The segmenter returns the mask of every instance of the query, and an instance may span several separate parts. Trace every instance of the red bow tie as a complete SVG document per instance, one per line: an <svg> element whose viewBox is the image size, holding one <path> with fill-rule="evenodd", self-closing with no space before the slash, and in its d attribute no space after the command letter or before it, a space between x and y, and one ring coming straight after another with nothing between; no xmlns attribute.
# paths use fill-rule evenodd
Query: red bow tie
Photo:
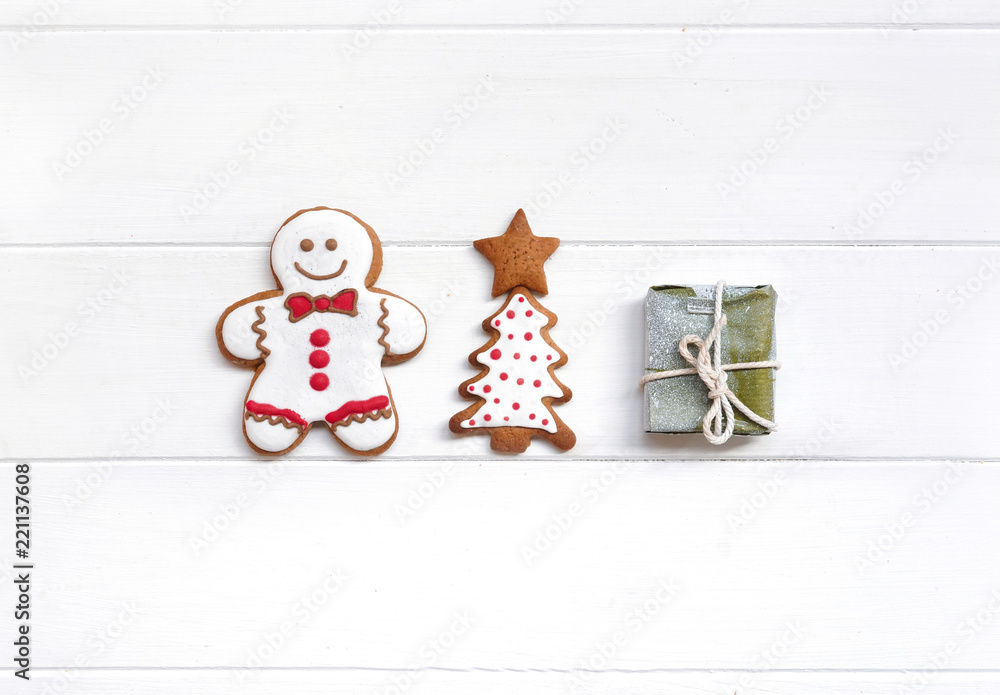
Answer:
<svg viewBox="0 0 1000 695"><path fill-rule="evenodd" d="M303 292L296 293L289 296L284 304L290 313L289 320L294 323L304 318L315 311L346 314L352 316L357 316L357 292L352 289L346 289L332 297L325 295L315 297Z"/></svg>

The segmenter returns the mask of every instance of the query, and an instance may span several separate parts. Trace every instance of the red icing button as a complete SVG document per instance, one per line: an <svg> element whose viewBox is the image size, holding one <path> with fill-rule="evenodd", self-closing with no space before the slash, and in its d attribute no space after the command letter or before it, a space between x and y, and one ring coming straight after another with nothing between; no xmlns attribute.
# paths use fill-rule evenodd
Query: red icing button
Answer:
<svg viewBox="0 0 1000 695"><path fill-rule="evenodd" d="M551 361L553 359L552 355L547 355L547 360Z"/></svg>
<svg viewBox="0 0 1000 695"><path fill-rule="evenodd" d="M501 325L501 321L499 320L500 319L496 320L494 325L498 327Z"/></svg>
<svg viewBox="0 0 1000 695"><path fill-rule="evenodd" d="M329 343L330 339L328 332L323 329L316 329L310 336L310 340L311 344L317 347L324 347Z"/></svg>
<svg viewBox="0 0 1000 695"><path fill-rule="evenodd" d="M532 340L533 336L532 333L529 332L524 335L525 340L529 341Z"/></svg>
<svg viewBox="0 0 1000 695"><path fill-rule="evenodd" d="M535 380L533 383L533 384L536 388L540 388L542 384L543 383L539 380Z"/></svg>
<svg viewBox="0 0 1000 695"><path fill-rule="evenodd" d="M484 420L488 422L492 419L491 415L488 414L484 416Z"/></svg>
<svg viewBox="0 0 1000 695"><path fill-rule="evenodd" d="M510 419L509 417L505 417L504 419L505 421L509 421Z"/></svg>
<svg viewBox="0 0 1000 695"><path fill-rule="evenodd" d="M509 340L513 340L514 336L513 334L508 334L508 338Z"/></svg>
<svg viewBox="0 0 1000 695"><path fill-rule="evenodd" d="M502 373L500 374L500 378L502 381L506 381L509 378L507 373Z"/></svg>
<svg viewBox="0 0 1000 695"><path fill-rule="evenodd" d="M507 318L511 319L515 318L516 315L514 311L510 310L506 313Z"/></svg>
<svg viewBox="0 0 1000 695"><path fill-rule="evenodd" d="M537 359L537 355L532 355L531 357L531 361L534 362L536 362L538 358Z"/></svg>
<svg viewBox="0 0 1000 695"><path fill-rule="evenodd" d="M474 392L475 391L475 387L474 385L470 385L468 388L468 389L470 392Z"/></svg>
<svg viewBox="0 0 1000 695"><path fill-rule="evenodd" d="M493 360L498 360L501 358L502 354L500 350L499 349L495 349L491 351L490 356Z"/></svg>
<svg viewBox="0 0 1000 695"><path fill-rule="evenodd" d="M520 408L520 404L518 403L514 403L511 407L515 410L519 410Z"/></svg>
<svg viewBox="0 0 1000 695"><path fill-rule="evenodd" d="M520 353L515 353L513 357L514 357L515 360L519 360L521 356Z"/></svg>
<svg viewBox="0 0 1000 695"><path fill-rule="evenodd" d="M525 381L522 377L517 380L517 384L520 385L524 385Z"/></svg>
<svg viewBox="0 0 1000 695"><path fill-rule="evenodd" d="M543 419L542 422L542 424L547 426L549 422L548 419Z"/></svg>
<svg viewBox="0 0 1000 695"><path fill-rule="evenodd" d="M310 354L309 361L311 366L317 369L325 368L329 364L330 360L329 354L323 350L315 350Z"/></svg>
<svg viewBox="0 0 1000 695"><path fill-rule="evenodd" d="M469 423L470 426L475 426L476 422L474 419L472 420L470 420Z"/></svg>
<svg viewBox="0 0 1000 695"><path fill-rule="evenodd" d="M533 312L532 310L528 310L526 313L527 318L528 317L532 317L533 316Z"/></svg>
<svg viewBox="0 0 1000 695"><path fill-rule="evenodd" d="M500 403L500 399L499 398L495 398L494 401L495 404L499 404Z"/></svg>
<svg viewBox="0 0 1000 695"><path fill-rule="evenodd" d="M522 296L519 297L519 302L523 303L525 300L526 299Z"/></svg>
<svg viewBox="0 0 1000 695"><path fill-rule="evenodd" d="M485 393L489 393L493 390L492 389L490 385L485 385L487 386L484 386L483 390Z"/></svg>
<svg viewBox="0 0 1000 695"><path fill-rule="evenodd" d="M324 391L329 385L329 379L327 375L323 373L314 373L310 379L310 384L313 389L317 391Z"/></svg>
<svg viewBox="0 0 1000 695"><path fill-rule="evenodd" d="M529 415L529 419L532 420L536 419L536 415L533 413Z"/></svg>
<svg viewBox="0 0 1000 695"><path fill-rule="evenodd" d="M317 310L322 311L326 311L330 306L330 299L323 297L321 297L315 300L315 306Z"/></svg>

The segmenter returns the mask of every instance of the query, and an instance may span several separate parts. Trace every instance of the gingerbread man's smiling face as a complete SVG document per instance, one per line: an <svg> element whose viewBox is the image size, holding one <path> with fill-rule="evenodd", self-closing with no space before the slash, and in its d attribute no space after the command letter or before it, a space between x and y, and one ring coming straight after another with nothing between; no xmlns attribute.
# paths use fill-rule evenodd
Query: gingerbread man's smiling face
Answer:
<svg viewBox="0 0 1000 695"><path fill-rule="evenodd" d="M314 294L333 294L343 289L370 286L377 278L381 265L381 248L377 238L367 225L351 215L337 210L322 208L306 211L288 220L276 234L271 246L271 264L274 273L285 292L305 291Z"/></svg>

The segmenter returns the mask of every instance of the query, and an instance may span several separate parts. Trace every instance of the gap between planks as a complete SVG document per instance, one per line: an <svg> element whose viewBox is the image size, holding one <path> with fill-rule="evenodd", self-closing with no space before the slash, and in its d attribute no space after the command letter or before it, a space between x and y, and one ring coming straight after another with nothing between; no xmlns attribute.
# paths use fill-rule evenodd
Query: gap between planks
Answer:
<svg viewBox="0 0 1000 695"><path fill-rule="evenodd" d="M301 465L305 467L332 466L351 466L382 463L419 465L431 463L469 463L502 465L523 463L529 465L559 463L570 465L601 464L619 462L631 463L696 464L700 465L723 464L729 465L790 464L808 463L817 466L834 466L844 464L942 464L961 462L991 465L1000 463L1000 458L922 457L848 457L832 459L828 458L730 458L708 459L629 457L607 458L560 458L557 454L550 457L515 457L503 459L487 455L476 457L437 456L423 457L385 455L375 458L335 459L319 456L252 458L241 456L194 457L186 456L172 456L117 458L114 465L161 466L177 467L224 464L230 467L276 463ZM107 462L107 457L60 457L16 458L0 457L0 466L11 465L26 461L52 465L83 466Z"/></svg>
<svg viewBox="0 0 1000 695"><path fill-rule="evenodd" d="M478 667L474 666L462 668L432 667L411 668L348 666L297 666L252 668L227 666L118 666L92 667L33 665L31 669L39 671L54 671L73 670L97 673L106 672L148 671L153 672L192 672L247 671L280 673L317 671L327 672L424 673L468 673L573 674L577 673L638 675L647 674L702 674L725 673L782 674L898 674L912 672L912 669L844 668L758 669L727 667L695 668L663 668L641 669L610 668L603 670L578 669L494 667ZM934 674L973 674L1000 675L1000 669L944 669L934 669ZM15 669L1 668L0 673L13 673Z"/></svg>
<svg viewBox="0 0 1000 695"><path fill-rule="evenodd" d="M402 26L381 26L380 34L418 34L523 33L527 34L620 33L638 33L688 31L721 31L727 33L769 31L793 32L810 31L871 31L888 32L925 31L1000 31L1000 22L973 23L880 23L860 22L854 23L729 24L722 28L712 24L661 24L657 23L591 24L418 24ZM362 31L370 24L303 24L273 25L261 24L205 25L195 24L133 25L113 24L80 26L72 25L51 25L32 27L32 33L181 32L235 33L246 32L292 33L309 32ZM0 24L0 33L21 33L23 26Z"/></svg>
<svg viewBox="0 0 1000 695"><path fill-rule="evenodd" d="M964 240L892 240L864 243L830 240L764 240L741 244L730 240L709 241L699 240L594 240L584 241L562 238L561 247L629 247L638 246L661 247L776 247L799 248L806 247L861 248L929 248L938 247L980 249L1000 248L1000 241L986 242L975 242ZM270 248L271 241L258 241L203 242L185 241L174 242L124 241L64 242L22 242L6 244L0 243L0 248L10 250L55 249L67 249L190 248ZM467 240L421 240L401 242L395 241L381 241L382 248L413 248L466 247L471 245L472 239Z"/></svg>
<svg viewBox="0 0 1000 695"><path fill-rule="evenodd" d="M559 675L578 673L638 675L661 673L681 673L704 674L722 673L787 674L811 675L819 673L848 675L856 673L879 674L899 674L911 672L913 669L893 668L789 668L755 669L722 667L718 668L657 668L641 669L611 668L600 671L588 669L534 668L513 668L481 666L471 666L464 668L449 668L441 666L426 668L386 668L371 666L266 666L250 669L240 666L33 666L32 671L64 671L68 670L85 671L92 673L134 671L166 672L173 671L251 671L265 673L300 672L305 671L392 673L549 673ZM938 674L1000 675L1000 669L982 668L943 668L933 670ZM0 674L13 673L15 669L1 668Z"/></svg>

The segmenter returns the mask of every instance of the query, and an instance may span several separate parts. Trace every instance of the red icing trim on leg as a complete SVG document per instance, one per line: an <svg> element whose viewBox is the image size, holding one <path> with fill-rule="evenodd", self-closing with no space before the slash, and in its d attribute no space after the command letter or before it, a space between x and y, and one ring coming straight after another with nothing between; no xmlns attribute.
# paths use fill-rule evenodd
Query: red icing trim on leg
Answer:
<svg viewBox="0 0 1000 695"><path fill-rule="evenodd" d="M247 411L253 414L261 416L272 416L281 417L289 421L302 427L308 426L308 423L297 413L290 409L280 409L268 404L264 404L251 401L247 401L245 407Z"/></svg>
<svg viewBox="0 0 1000 695"><path fill-rule="evenodd" d="M352 415L361 415L365 413L381 410L389 407L390 403L388 397L384 396L380 396L363 401L351 401L345 404L335 411L328 414L325 419L331 424L335 424L347 419Z"/></svg>

